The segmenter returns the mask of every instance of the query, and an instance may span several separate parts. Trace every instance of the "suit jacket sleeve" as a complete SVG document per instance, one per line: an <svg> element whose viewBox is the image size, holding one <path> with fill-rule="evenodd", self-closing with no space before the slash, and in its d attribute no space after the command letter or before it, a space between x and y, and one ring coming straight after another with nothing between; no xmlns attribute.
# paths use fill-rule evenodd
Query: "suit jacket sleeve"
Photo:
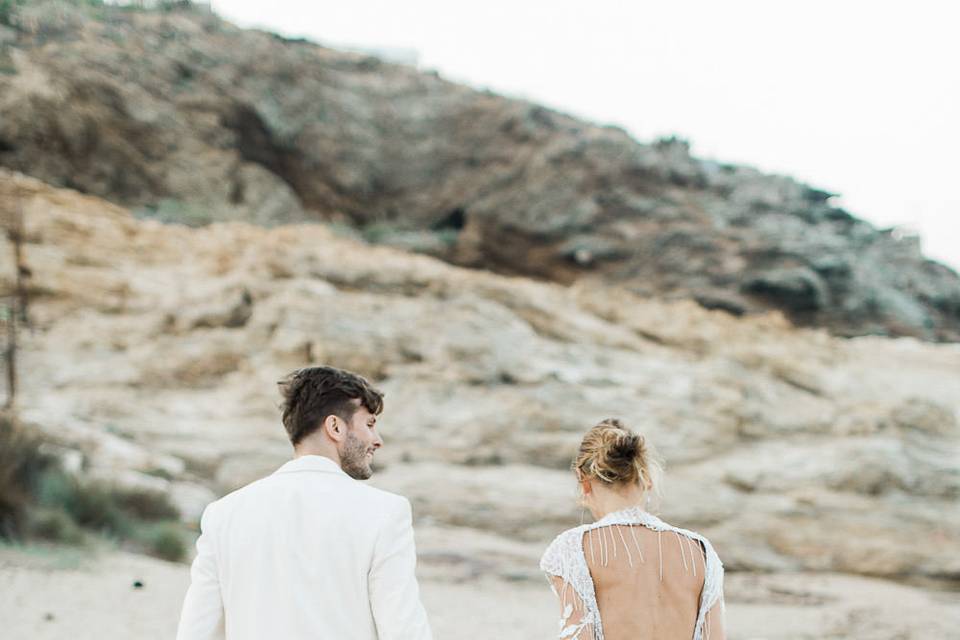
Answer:
<svg viewBox="0 0 960 640"><path fill-rule="evenodd" d="M431 640L432 636L425 610L420 600L418 584L415 576L416 556L410 503L407 499L401 498L389 506L384 525L378 535L369 576L369 594L371 606L380 640Z"/></svg>
<svg viewBox="0 0 960 640"><path fill-rule="evenodd" d="M216 526L213 508L215 503L207 506L201 518L201 534L196 543L197 553L191 568L191 583L188 589L183 606L176 640L221 640L225 638L224 615L217 565L215 534Z"/></svg>

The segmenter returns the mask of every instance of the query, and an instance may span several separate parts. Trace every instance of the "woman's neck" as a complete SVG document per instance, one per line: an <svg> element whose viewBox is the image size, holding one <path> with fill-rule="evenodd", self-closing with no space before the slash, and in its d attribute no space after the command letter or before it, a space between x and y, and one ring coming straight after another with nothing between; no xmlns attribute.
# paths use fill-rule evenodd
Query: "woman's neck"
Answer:
<svg viewBox="0 0 960 640"><path fill-rule="evenodd" d="M645 491L640 486L631 486L617 489L597 488L594 493L594 509L592 509L595 518L600 519L610 514L630 508L644 508L646 497Z"/></svg>

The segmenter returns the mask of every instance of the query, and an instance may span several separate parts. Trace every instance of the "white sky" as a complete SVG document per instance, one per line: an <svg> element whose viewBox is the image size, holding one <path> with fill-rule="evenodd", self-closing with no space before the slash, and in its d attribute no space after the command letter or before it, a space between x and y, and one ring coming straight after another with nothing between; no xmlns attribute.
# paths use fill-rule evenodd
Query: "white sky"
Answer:
<svg viewBox="0 0 960 640"><path fill-rule="evenodd" d="M920 232L927 255L960 269L960 149L960 4L946 0L914 0L908 3L879 0L674 0L646 1L494 0L459 2L452 0L270 0L213 0L214 11L236 23L312 39L329 46L390 47L417 51L422 69L436 69L446 78L512 96L523 97L596 122L619 124L643 142L670 133L690 139L696 156L757 166L764 171L786 174L841 195L840 205L879 226L901 225Z"/></svg>

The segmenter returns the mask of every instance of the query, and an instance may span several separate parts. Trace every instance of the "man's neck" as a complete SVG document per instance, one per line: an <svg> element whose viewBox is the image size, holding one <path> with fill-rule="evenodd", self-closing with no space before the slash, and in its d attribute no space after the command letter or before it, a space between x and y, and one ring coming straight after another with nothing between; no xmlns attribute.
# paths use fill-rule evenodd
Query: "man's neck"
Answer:
<svg viewBox="0 0 960 640"><path fill-rule="evenodd" d="M335 448L324 443L320 443L312 441L304 441L294 446L294 453L293 458L295 459L311 455L324 457L333 461L338 467L342 467L339 455Z"/></svg>

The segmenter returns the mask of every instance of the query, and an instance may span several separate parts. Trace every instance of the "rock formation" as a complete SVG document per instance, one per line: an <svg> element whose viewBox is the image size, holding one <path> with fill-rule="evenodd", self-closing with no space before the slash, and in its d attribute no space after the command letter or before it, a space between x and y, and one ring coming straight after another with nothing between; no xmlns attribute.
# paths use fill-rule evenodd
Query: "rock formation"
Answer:
<svg viewBox="0 0 960 640"><path fill-rule="evenodd" d="M101 6L95 16L65 3L34 2L21 10L14 27L0 30L0 165L136 209L139 215L201 224L214 220L242 220L265 224L326 220L350 224L382 242L429 253L454 263L564 283L615 284L636 294L697 301L702 306L740 315L777 308L798 325L826 327L836 335L881 334L944 341L960 340L960 278L948 268L925 259L916 240L874 227L831 204L831 194L784 177L763 174L750 168L695 159L681 140L639 144L618 128L596 126L536 105L466 88L409 67L235 27L204 11L145 12Z"/></svg>
<svg viewBox="0 0 960 640"><path fill-rule="evenodd" d="M21 414L63 448L82 451L86 471L124 482L163 485L194 518L207 499L277 468L290 453L278 418L276 381L294 367L323 362L358 370L375 379L388 393L376 484L411 496L426 568L439 564L468 576L536 577L536 555L556 532L579 521L568 463L584 430L601 418L620 415L658 445L668 464L663 516L709 535L731 571L829 571L899 579L960 580L960 424L960 346L871 337L841 340L822 330L797 330L777 313L741 319L685 301L655 301L614 286L565 286L459 268L433 258L365 244L314 223L263 228L238 221L193 228L137 219L122 207L0 170L0 200L19 199L25 211L31 329L23 337ZM2 278L11 278L9 251L3 250Z"/></svg>

